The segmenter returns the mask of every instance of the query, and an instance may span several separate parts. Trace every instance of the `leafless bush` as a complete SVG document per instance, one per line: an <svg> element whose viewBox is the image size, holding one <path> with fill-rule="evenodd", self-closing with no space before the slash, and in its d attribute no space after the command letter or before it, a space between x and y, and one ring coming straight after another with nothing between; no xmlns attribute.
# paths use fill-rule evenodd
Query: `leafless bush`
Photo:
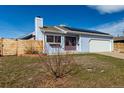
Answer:
<svg viewBox="0 0 124 93"><path fill-rule="evenodd" d="M28 49L27 48L25 52L27 53L25 54L38 54L39 52L33 48L29 48Z"/></svg>
<svg viewBox="0 0 124 93"><path fill-rule="evenodd" d="M63 55L58 52L56 55L47 56L44 61L43 63L43 67L42 67L47 75L49 75L55 78L55 79L65 77L63 76L70 75L75 69L76 65L74 57L72 55L66 54Z"/></svg>
<svg viewBox="0 0 124 93"><path fill-rule="evenodd" d="M38 54L39 52L39 51L35 49L33 45L29 45L31 46L25 47L26 48L25 51L26 54Z"/></svg>

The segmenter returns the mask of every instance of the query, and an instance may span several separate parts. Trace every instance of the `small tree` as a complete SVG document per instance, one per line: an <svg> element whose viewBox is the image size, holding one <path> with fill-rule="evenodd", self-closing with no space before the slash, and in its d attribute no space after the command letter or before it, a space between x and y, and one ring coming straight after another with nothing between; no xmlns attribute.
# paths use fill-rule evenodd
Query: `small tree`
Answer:
<svg viewBox="0 0 124 93"><path fill-rule="evenodd" d="M61 55L58 48L58 53L55 55L53 55L46 57L43 63L43 67L46 73L49 75L53 76L55 79L65 77L63 76L69 75L72 71L76 70L74 69L76 65L74 57L72 55L66 54L63 55L62 53Z"/></svg>

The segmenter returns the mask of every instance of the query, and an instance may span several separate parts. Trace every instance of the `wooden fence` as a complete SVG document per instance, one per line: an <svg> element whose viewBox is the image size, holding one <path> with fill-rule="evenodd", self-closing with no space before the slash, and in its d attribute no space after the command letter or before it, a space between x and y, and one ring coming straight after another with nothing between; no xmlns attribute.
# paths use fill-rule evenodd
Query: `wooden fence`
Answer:
<svg viewBox="0 0 124 93"><path fill-rule="evenodd" d="M42 52L43 50L43 41L29 40L22 40L8 39L0 39L0 55L4 55L2 56L7 55L21 55L32 52L32 53L36 52L34 53L38 52Z"/></svg>
<svg viewBox="0 0 124 93"><path fill-rule="evenodd" d="M114 43L114 51L120 52L124 52L124 43Z"/></svg>

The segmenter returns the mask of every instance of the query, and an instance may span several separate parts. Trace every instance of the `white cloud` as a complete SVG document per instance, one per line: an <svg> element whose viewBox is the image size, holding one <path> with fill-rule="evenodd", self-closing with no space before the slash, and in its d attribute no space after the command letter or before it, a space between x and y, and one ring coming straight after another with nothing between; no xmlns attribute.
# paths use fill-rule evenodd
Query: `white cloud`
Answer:
<svg viewBox="0 0 124 93"><path fill-rule="evenodd" d="M96 30L98 30L99 31L108 33L114 36L119 36L117 35L122 36L124 36L124 19L121 20L116 22L104 24L102 25L100 25L94 28L91 29Z"/></svg>
<svg viewBox="0 0 124 93"><path fill-rule="evenodd" d="M104 14L108 13L108 14L116 12L119 12L124 10L124 5L92 5L88 7L95 9L101 13Z"/></svg>

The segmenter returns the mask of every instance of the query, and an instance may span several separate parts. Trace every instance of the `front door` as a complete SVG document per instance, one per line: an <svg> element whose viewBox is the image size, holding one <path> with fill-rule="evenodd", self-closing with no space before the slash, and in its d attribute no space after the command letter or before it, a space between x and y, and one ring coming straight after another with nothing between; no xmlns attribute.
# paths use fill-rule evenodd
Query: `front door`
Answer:
<svg viewBox="0 0 124 93"><path fill-rule="evenodd" d="M65 50L76 50L76 37L65 36Z"/></svg>

